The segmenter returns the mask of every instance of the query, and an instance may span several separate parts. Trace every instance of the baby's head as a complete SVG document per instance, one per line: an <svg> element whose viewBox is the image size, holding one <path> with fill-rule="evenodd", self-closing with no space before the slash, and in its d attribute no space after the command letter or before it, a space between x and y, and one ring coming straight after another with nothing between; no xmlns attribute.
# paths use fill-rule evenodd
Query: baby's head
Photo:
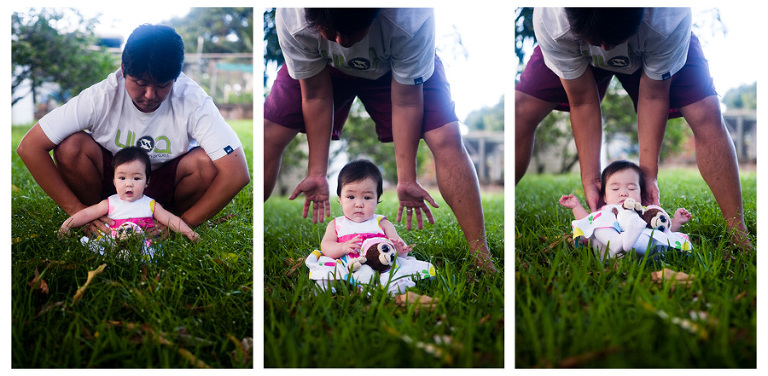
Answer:
<svg viewBox="0 0 768 376"><path fill-rule="evenodd" d="M345 165L340 172L338 178L337 193L344 215L355 222L362 222L373 217L383 191L382 175L377 166L368 160L355 160Z"/></svg>
<svg viewBox="0 0 768 376"><path fill-rule="evenodd" d="M114 173L113 183L120 198L127 201L134 201L143 197L143 191L147 187L151 173L151 163L148 154L144 149L137 147L127 147L117 152L113 157L112 165Z"/></svg>
<svg viewBox="0 0 768 376"><path fill-rule="evenodd" d="M624 160L620 160L610 163L603 171L601 177L601 196L607 205L621 205L627 198L631 198L638 202L642 202L642 189L645 185L645 181L644 174L637 164Z"/></svg>

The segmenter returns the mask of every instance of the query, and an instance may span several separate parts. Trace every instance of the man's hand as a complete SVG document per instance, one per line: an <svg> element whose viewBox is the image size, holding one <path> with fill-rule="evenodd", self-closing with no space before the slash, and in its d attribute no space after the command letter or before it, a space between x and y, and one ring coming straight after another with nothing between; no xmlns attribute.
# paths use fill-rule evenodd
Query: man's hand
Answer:
<svg viewBox="0 0 768 376"><path fill-rule="evenodd" d="M643 198L645 206L652 205L660 206L660 192L658 186L657 179L646 176L645 179L645 187L643 187Z"/></svg>
<svg viewBox="0 0 768 376"><path fill-rule="evenodd" d="M401 222L403 211L406 208L406 229L411 231L411 226L414 209L416 213L417 225L419 229L423 229L423 221L422 212L426 215L429 222L433 224L434 220L431 212L425 201L429 202L435 209L439 207L434 200L424 188L420 186L417 182L405 183L398 182L397 189L399 204L396 221Z"/></svg>
<svg viewBox="0 0 768 376"><path fill-rule="evenodd" d="M313 223L324 222L325 217L331 217L329 197L329 187L327 179L323 176L307 176L300 182L289 198L291 200L296 198L303 192L305 196L305 202L303 212L303 218L307 218L310 206L312 206L312 217Z"/></svg>
<svg viewBox="0 0 768 376"><path fill-rule="evenodd" d="M160 240L165 239L170 235L170 229L165 225L159 221L154 221L155 226L147 228L145 232L149 238Z"/></svg>
<svg viewBox="0 0 768 376"><path fill-rule="evenodd" d="M103 216L83 226L83 230L88 237L94 238L100 235L106 234L110 234L111 230L110 226L114 225L114 221L106 216Z"/></svg>
<svg viewBox="0 0 768 376"><path fill-rule="evenodd" d="M599 181L595 182L589 183L584 183L583 187L586 201L590 212L594 212L598 210L601 205L602 197L600 197L600 190L601 186Z"/></svg>

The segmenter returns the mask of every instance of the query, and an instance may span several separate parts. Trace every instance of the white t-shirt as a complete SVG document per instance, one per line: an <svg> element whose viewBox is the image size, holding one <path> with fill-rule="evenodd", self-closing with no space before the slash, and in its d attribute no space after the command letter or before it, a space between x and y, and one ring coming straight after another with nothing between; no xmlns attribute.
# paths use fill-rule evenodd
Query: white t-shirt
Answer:
<svg viewBox="0 0 768 376"><path fill-rule="evenodd" d="M55 109L39 120L39 124L48 138L57 145L70 135L83 130L89 131L96 142L114 154L121 149L130 146L139 146L148 152L154 169L188 151L193 141L199 144L214 161L242 146L239 138L223 118L210 97L197 83L182 73L175 82L169 95L153 113L143 113L136 108L126 90L124 77L120 68L104 80L86 89L62 106Z"/></svg>
<svg viewBox="0 0 768 376"><path fill-rule="evenodd" d="M407 85L418 85L430 78L434 70L435 40L434 14L433 9L382 9L365 38L349 48L345 48L336 43L326 39L313 29L307 26L303 8L278 8L276 12L276 25L279 41L289 74L293 79L306 79L318 74L328 64L349 75L369 79L378 79L391 70L397 82Z"/></svg>
<svg viewBox="0 0 768 376"><path fill-rule="evenodd" d="M691 33L691 10L687 8L645 8L644 17L637 33L622 44L608 51L604 51L600 46L592 46L576 37L571 31L564 8L535 8L533 15L534 30L546 64L555 74L564 79L574 79L580 77L589 65L617 73L631 74L643 66L643 71L654 80L668 79L683 67L686 61Z"/></svg>

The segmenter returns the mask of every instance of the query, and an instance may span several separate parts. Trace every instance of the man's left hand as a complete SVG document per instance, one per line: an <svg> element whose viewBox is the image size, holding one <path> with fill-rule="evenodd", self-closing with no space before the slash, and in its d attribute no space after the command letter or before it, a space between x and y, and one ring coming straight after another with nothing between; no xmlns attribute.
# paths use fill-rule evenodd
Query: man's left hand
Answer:
<svg viewBox="0 0 768 376"><path fill-rule="evenodd" d="M425 201L435 208L439 207L434 200L429 194L418 182L404 183L399 182L397 186L397 192L399 204L396 221L401 222L403 212L404 208L406 212L406 229L411 230L413 211L416 213L417 225L419 229L423 229L423 221L422 212L425 214L429 222L434 224L434 220L431 212Z"/></svg>

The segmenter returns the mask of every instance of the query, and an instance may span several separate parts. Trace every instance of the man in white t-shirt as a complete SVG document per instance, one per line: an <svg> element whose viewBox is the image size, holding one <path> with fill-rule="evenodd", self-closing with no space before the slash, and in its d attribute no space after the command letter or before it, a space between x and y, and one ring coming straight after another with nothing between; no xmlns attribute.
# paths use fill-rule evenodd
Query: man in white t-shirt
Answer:
<svg viewBox="0 0 768 376"><path fill-rule="evenodd" d="M282 152L290 141L300 132L306 133L309 147L308 173L289 198L294 199L301 193L305 195L304 218L312 205L314 222L323 221L330 213L327 170L330 139L338 139L354 99L359 97L376 126L377 138L383 142L394 142L398 176L397 192L399 201L397 222L406 214L406 227L410 230L414 211L418 228L423 226L422 212L433 223L429 204L438 207L433 199L416 180L416 156L419 140L423 137L434 156L438 185L443 196L455 214L479 266L495 271L486 242L483 214L476 173L462 142L454 106L440 60L435 54L433 9L319 8L276 9L276 11L276 29L285 61L265 102L265 200L269 197L277 180Z"/></svg>
<svg viewBox="0 0 768 376"><path fill-rule="evenodd" d="M135 29L128 39L122 55L121 68L46 115L25 135L16 151L42 189L69 215L98 202L113 193L111 160L114 153L127 146L140 146L149 153L152 163L152 178L145 192L194 227L217 214L251 180L240 140L223 118L211 99L200 86L181 72L184 58L184 46L181 38L171 27L145 24ZM111 220L104 217L91 223L86 230L93 233L97 230L106 232ZM53 161L48 153L53 149Z"/></svg>
<svg viewBox="0 0 768 376"><path fill-rule="evenodd" d="M543 118L553 110L569 111L575 141L579 157L582 181L588 206L593 211L600 206L600 155L602 128L600 103L612 78L616 77L634 102L638 117L639 165L646 175L646 185L643 189L645 204L659 204L659 192L657 182L658 162L667 119L683 116L694 134L698 167L719 205L729 230L734 230L734 242L751 248L744 221L741 190L735 149L720 112L719 101L698 39L691 33L691 11L687 8L534 8L533 23L538 44L516 87L515 133L516 145L516 183L524 176L532 154L535 130Z"/></svg>

